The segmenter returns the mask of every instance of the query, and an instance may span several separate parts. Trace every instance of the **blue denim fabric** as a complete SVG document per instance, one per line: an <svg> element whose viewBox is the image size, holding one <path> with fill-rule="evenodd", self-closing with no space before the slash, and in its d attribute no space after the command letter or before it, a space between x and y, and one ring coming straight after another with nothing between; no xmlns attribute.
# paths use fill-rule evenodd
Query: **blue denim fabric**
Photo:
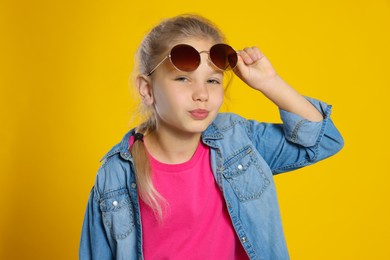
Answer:
<svg viewBox="0 0 390 260"><path fill-rule="evenodd" d="M227 113L219 114L215 120L202 135L202 141L211 148L211 163L215 179L223 193L235 231L250 259L289 259L281 222L273 175L302 167L326 158L338 152L343 146L343 140L330 118L331 106L314 99L306 98L325 116L322 122L311 122L289 112L280 110L281 118L284 124L270 124L247 120L237 115ZM128 141L133 129L124 136L123 140L109 151L104 158L104 162L98 172L95 184L90 195L83 225L79 254L80 260L93 259L97 260L114 259L143 259L142 248L142 232L136 180L134 175L133 162L128 150Z"/></svg>

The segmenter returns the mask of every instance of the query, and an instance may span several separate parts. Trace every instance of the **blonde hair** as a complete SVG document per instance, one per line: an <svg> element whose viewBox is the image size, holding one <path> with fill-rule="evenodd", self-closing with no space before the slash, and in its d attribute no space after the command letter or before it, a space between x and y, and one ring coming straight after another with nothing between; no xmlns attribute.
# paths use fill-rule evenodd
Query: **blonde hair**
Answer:
<svg viewBox="0 0 390 260"><path fill-rule="evenodd" d="M171 46L173 42L186 38L210 39L216 43L221 43L225 42L225 38L218 28L210 21L198 15L182 15L164 20L150 31L143 40L138 50L137 57L139 64L139 73L144 74L148 74L152 69L158 63L161 56L167 52ZM140 141L135 141L131 148L130 152L133 158L135 169L135 173L140 197L147 205L151 207L157 217L162 220L163 214L163 210L162 206L165 202L164 198L158 193L153 184L151 176L151 168L148 155L144 143ZM146 135L156 130L157 122L155 112L152 108L148 108L147 113L146 120L136 128L136 132Z"/></svg>

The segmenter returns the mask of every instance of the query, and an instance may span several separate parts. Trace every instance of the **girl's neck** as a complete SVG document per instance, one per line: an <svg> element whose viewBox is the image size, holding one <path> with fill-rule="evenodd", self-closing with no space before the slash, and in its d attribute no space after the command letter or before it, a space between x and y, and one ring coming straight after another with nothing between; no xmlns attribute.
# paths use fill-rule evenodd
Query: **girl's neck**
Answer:
<svg viewBox="0 0 390 260"><path fill-rule="evenodd" d="M145 137L145 144L147 148L149 153L157 160L164 163L171 164L176 164L183 163L191 159L197 148L200 140L201 134L199 133L181 133L165 131L158 131L158 130L151 133Z"/></svg>

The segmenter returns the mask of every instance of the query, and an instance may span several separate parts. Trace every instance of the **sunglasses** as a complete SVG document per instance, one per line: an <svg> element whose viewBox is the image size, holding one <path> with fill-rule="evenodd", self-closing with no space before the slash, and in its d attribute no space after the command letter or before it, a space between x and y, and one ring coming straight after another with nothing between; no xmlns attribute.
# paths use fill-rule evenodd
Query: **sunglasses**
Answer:
<svg viewBox="0 0 390 260"><path fill-rule="evenodd" d="M203 51L199 52L193 47L189 45L185 44L180 44L173 47L168 55L151 70L146 76L150 76L165 60L169 58L172 64L177 70L187 72L191 72L197 69L201 62L201 53L208 53L208 57L212 64L219 70L224 71L231 70L235 68L237 64L238 58L236 51L230 46L226 44L221 43L213 45L209 51Z"/></svg>

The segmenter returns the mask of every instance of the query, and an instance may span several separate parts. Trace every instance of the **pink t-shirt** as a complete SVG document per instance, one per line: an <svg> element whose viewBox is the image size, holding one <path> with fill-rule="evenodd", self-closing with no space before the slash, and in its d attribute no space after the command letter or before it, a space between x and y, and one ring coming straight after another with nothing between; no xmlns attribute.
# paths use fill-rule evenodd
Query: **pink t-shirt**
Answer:
<svg viewBox="0 0 390 260"><path fill-rule="evenodd" d="M153 211L141 199L140 204L143 238L143 252L146 260L155 259L174 259L187 260L192 259L213 260L217 259L226 260L249 259L236 235L220 190L214 179L210 164L210 155L209 148L200 142L192 158L187 162L173 165L160 162L150 156L152 171L152 180L157 190L167 201L169 205L162 222L157 221Z"/></svg>

